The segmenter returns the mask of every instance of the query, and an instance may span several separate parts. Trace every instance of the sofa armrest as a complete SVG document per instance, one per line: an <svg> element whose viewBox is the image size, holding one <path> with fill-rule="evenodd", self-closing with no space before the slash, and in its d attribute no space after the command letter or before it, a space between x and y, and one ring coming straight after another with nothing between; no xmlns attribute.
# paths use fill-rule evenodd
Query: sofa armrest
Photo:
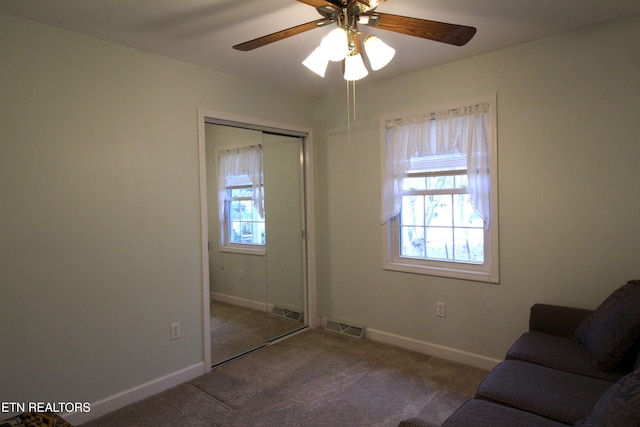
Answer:
<svg viewBox="0 0 640 427"><path fill-rule="evenodd" d="M575 329L593 310L537 303L530 308L529 330L555 335L564 336L570 336Z"/></svg>

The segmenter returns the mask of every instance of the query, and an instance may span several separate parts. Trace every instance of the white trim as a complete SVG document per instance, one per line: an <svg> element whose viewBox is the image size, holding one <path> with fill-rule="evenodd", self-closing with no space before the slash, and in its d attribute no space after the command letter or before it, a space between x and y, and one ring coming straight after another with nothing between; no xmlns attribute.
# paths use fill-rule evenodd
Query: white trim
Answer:
<svg viewBox="0 0 640 427"><path fill-rule="evenodd" d="M209 372L212 366L211 357L211 341L209 281L209 247L208 232L207 187L206 176L205 127L206 111L198 108L198 155L199 173L200 207L201 247L202 308L203 336L203 359L205 368L205 372Z"/></svg>
<svg viewBox="0 0 640 427"><path fill-rule="evenodd" d="M243 246L239 246L243 244L232 243L231 246L225 246L221 244L217 248L219 252L233 253L254 256L266 256L266 245L262 245L244 244Z"/></svg>
<svg viewBox="0 0 640 427"><path fill-rule="evenodd" d="M204 374L207 366L202 362L191 366L148 382L92 403L90 412L78 412L61 414L61 417L74 425L79 425L100 417L123 407L184 383Z"/></svg>
<svg viewBox="0 0 640 427"><path fill-rule="evenodd" d="M212 123L220 123L225 122L236 126L249 125L249 128L263 128L270 131L282 131L285 135L289 131L294 132L294 136L304 137L304 135L311 135L311 129L307 127L271 121L258 118L243 116L199 108L198 110L204 119L209 119L213 119ZM204 120L203 120L202 124L204 128Z"/></svg>
<svg viewBox="0 0 640 427"><path fill-rule="evenodd" d="M212 300L226 303L238 306L255 310L263 311L267 311L267 303L263 302L251 300L229 295L213 292L210 293Z"/></svg>
<svg viewBox="0 0 640 427"><path fill-rule="evenodd" d="M397 260L390 260L385 257L382 268L385 270L436 276L497 284L499 283L499 279L490 271L485 270L482 265L475 265L471 263L455 262L442 262L429 260L410 262L403 262L401 258ZM394 245L390 247L389 251L395 251L398 243L394 243ZM389 222L391 226L397 226L396 221L390 220ZM393 242L395 240L393 236L389 236L388 239ZM490 264L487 260L484 264ZM388 231L389 234L394 231ZM487 253L487 259L490 259Z"/></svg>
<svg viewBox="0 0 640 427"><path fill-rule="evenodd" d="M366 330L366 337L371 340L394 345L403 348L425 354L449 360L463 364L489 370L493 369L501 360L491 358L457 349L426 342L407 337L368 328Z"/></svg>
<svg viewBox="0 0 640 427"><path fill-rule="evenodd" d="M225 123L262 128L266 130L279 130L300 137L304 139L304 159L305 211L305 220L307 286L305 290L307 321L309 327L313 328L318 326L316 302L317 298L316 275L315 226L314 157L312 128L302 126L282 123L252 117L248 117L205 109L198 107L198 138L201 232L201 257L203 336L203 358L205 365L205 372L209 372L211 368L210 306L209 273L209 255L206 168L205 135L205 124L208 118L218 123Z"/></svg>
<svg viewBox="0 0 640 427"><path fill-rule="evenodd" d="M319 322L317 315L316 249L315 196L315 190L314 151L313 136L310 130L305 140L303 156L304 160L303 168L305 201L306 206L305 213L306 261L307 283L305 298L307 303L306 310L309 328L318 328Z"/></svg>

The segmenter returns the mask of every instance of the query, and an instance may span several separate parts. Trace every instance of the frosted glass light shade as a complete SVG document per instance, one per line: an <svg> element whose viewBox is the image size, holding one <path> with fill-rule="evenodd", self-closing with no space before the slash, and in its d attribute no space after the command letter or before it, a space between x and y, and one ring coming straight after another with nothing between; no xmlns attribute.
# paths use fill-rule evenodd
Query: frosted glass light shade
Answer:
<svg viewBox="0 0 640 427"><path fill-rule="evenodd" d="M306 67L318 75L324 78L326 70L329 60L324 53L323 49L319 46L301 63Z"/></svg>
<svg viewBox="0 0 640 427"><path fill-rule="evenodd" d="M334 29L322 39L320 46L323 50L325 55L328 60L337 62L343 60L347 55L349 51L348 38L346 31L343 28L339 27Z"/></svg>
<svg viewBox="0 0 640 427"><path fill-rule="evenodd" d="M356 52L348 55L345 59L345 64L344 79L350 81L360 80L368 75L368 71L361 56L359 52Z"/></svg>
<svg viewBox="0 0 640 427"><path fill-rule="evenodd" d="M364 48L370 64L373 70L379 70L388 64L395 55L395 50L375 36L367 36L364 41Z"/></svg>

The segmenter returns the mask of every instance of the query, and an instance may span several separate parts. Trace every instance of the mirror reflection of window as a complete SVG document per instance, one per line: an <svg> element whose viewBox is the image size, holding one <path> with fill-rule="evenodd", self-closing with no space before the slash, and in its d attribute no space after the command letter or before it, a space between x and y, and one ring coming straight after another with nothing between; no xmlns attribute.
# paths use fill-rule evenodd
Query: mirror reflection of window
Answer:
<svg viewBox="0 0 640 427"><path fill-rule="evenodd" d="M264 253L266 248L266 240L264 202L264 190L263 153L262 144L219 150L218 155L218 187L220 215L220 227L221 248L232 250Z"/></svg>

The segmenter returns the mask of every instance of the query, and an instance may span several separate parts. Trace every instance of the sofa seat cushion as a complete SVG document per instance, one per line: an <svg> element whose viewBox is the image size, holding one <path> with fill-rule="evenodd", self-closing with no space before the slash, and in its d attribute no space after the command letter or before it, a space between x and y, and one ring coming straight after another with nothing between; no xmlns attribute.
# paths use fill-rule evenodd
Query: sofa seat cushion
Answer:
<svg viewBox="0 0 640 427"><path fill-rule="evenodd" d="M468 401L445 421L442 427L511 427L515 426L522 427L566 427L566 425L531 413L525 412L506 406L484 400L477 399L473 399Z"/></svg>
<svg viewBox="0 0 640 427"><path fill-rule="evenodd" d="M640 281L630 281L615 291L592 313L577 327L573 334L574 338L580 343L591 358L593 365L602 370L612 370L618 365L640 336Z"/></svg>
<svg viewBox="0 0 640 427"><path fill-rule="evenodd" d="M531 363L514 360L506 360L498 365L487 375L478 388L476 397L500 403L562 422L570 424L587 417L599 399L613 383L609 381L562 371Z"/></svg>
<svg viewBox="0 0 640 427"><path fill-rule="evenodd" d="M616 381L628 372L612 371L614 372L603 371L593 366L590 359L580 346L572 338L548 334L535 331L529 331L521 336L506 353L505 359L521 360L569 372L612 381Z"/></svg>

